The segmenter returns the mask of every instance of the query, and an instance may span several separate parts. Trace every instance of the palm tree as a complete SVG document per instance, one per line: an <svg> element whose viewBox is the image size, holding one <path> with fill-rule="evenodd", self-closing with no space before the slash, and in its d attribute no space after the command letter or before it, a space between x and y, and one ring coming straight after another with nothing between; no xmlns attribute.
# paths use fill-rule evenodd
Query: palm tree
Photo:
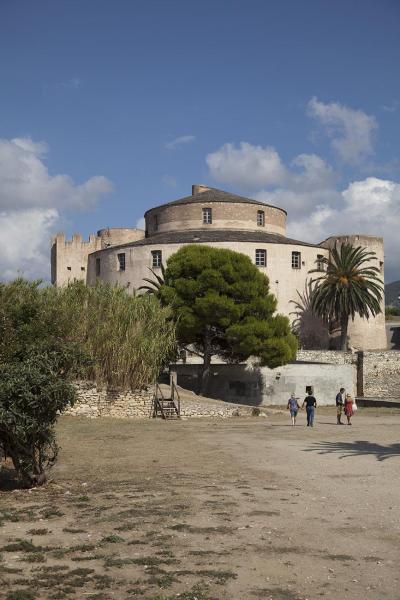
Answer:
<svg viewBox="0 0 400 600"><path fill-rule="evenodd" d="M294 306L294 311L290 313L294 318L292 325L293 333L298 337L301 349L324 349L328 347L329 339L329 334L327 324L321 317L317 315L312 305L313 297L315 288L311 280L306 279L304 290L301 292L297 290L297 298L289 302Z"/></svg>
<svg viewBox="0 0 400 600"><path fill-rule="evenodd" d="M371 265L371 261L376 260L376 253L361 247L355 247L351 244L345 243L338 248L336 244L330 251L329 257L318 257L318 268L311 270L310 273L320 272L320 276L312 280L316 285L312 300L312 306L316 314L322 318L331 322L335 320L340 323L341 334L340 341L341 349L345 351L349 348L347 336L349 319L353 320L356 314L363 318L369 319L370 315L374 317L381 312L381 302L383 295L383 285L379 276L380 270L376 267Z"/></svg>
<svg viewBox="0 0 400 600"><path fill-rule="evenodd" d="M161 264L161 275L158 275L154 270L149 267L149 271L155 276L155 280L149 279L144 277L143 280L149 284L147 285L143 285L138 288L138 290L146 290L146 292L144 293L158 295L160 289L165 283L166 270L163 264Z"/></svg>

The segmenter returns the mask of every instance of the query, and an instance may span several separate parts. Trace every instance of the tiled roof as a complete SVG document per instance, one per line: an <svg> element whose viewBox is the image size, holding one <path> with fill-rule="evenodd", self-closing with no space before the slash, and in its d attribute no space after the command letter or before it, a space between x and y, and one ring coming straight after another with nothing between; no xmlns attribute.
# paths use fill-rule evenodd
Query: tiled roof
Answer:
<svg viewBox="0 0 400 600"><path fill-rule="evenodd" d="M318 245L291 239L282 235L260 231L242 230L214 229L208 229L164 232L140 240L116 246L111 246L109 249L132 247L161 245L168 244L210 243L215 242L251 242L306 246L311 247L320 247Z"/></svg>
<svg viewBox="0 0 400 600"><path fill-rule="evenodd" d="M213 188L208 189L210 190L205 191L163 204L148 210L145 214L153 210L169 206L198 203L210 203L214 202L237 203L245 203L266 206L271 206L287 214L285 210L278 207L274 207L263 202L234 194Z"/></svg>

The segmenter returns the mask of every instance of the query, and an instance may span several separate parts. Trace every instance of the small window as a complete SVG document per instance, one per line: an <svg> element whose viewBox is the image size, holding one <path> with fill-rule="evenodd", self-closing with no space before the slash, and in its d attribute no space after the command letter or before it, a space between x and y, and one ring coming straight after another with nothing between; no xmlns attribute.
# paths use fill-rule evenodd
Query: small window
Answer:
<svg viewBox="0 0 400 600"><path fill-rule="evenodd" d="M81 271L85 271L85 267L83 266L81 266Z"/></svg>
<svg viewBox="0 0 400 600"><path fill-rule="evenodd" d="M258 210L257 213L257 225L260 226L265 226L265 212L261 210Z"/></svg>
<svg viewBox="0 0 400 600"><path fill-rule="evenodd" d="M255 254L255 262L256 266L262 267L266 267L267 263L267 259L266 250L264 249L256 249Z"/></svg>
<svg viewBox="0 0 400 600"><path fill-rule="evenodd" d="M100 258L96 258L96 276L100 276L101 269L101 265Z"/></svg>
<svg viewBox="0 0 400 600"><path fill-rule="evenodd" d="M313 392L313 386L306 386L306 392L307 394L311 394L312 396Z"/></svg>
<svg viewBox="0 0 400 600"><path fill-rule="evenodd" d="M203 224L212 224L212 209L210 208L203 208L202 210L203 220Z"/></svg>
<svg viewBox="0 0 400 600"><path fill-rule="evenodd" d="M117 255L118 259L119 269L121 271L125 271L125 253L121 253Z"/></svg>
<svg viewBox="0 0 400 600"><path fill-rule="evenodd" d="M317 266L317 269L321 271L325 270L325 266L323 261L321 260L325 257L323 255L319 254L318 253L316 262Z"/></svg>
<svg viewBox="0 0 400 600"><path fill-rule="evenodd" d="M381 261L379 263L380 272L383 273L384 269L384 263L385 262Z"/></svg>
<svg viewBox="0 0 400 600"><path fill-rule="evenodd" d="M71 271L71 266L67 266L67 270Z"/></svg>
<svg viewBox="0 0 400 600"><path fill-rule="evenodd" d="M296 251L293 251L292 254L292 268L295 269L300 269L301 267L301 253Z"/></svg>
<svg viewBox="0 0 400 600"><path fill-rule="evenodd" d="M154 231L158 231L158 215L156 215L158 214L154 215L153 225Z"/></svg>
<svg viewBox="0 0 400 600"><path fill-rule="evenodd" d="M162 263L162 251L160 250L156 250L151 252L152 258L152 267L155 268L160 268Z"/></svg>

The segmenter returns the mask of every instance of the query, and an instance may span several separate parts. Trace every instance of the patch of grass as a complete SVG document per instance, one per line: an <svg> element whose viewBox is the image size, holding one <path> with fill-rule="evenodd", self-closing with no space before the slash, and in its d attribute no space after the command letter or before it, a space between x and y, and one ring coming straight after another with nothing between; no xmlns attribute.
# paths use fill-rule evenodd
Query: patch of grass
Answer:
<svg viewBox="0 0 400 600"><path fill-rule="evenodd" d="M94 574L93 579L95 583L95 588L98 589L105 589L110 587L114 583L114 579L111 577L107 575L95 575Z"/></svg>
<svg viewBox="0 0 400 600"><path fill-rule="evenodd" d="M176 575L189 575L205 577L213 579L216 583L221 585L226 583L229 579L233 579L237 578L237 574L231 571L227 570L214 570L212 569L208 570L204 569L204 570L195 571L189 570L184 570L176 572Z"/></svg>
<svg viewBox="0 0 400 600"><path fill-rule="evenodd" d="M114 528L117 531L129 531L136 530L138 527L136 523L126 523Z"/></svg>
<svg viewBox="0 0 400 600"><path fill-rule="evenodd" d="M60 510L56 508L52 507L44 508L41 512L42 517L46 519L48 518L65 516L64 515L64 513Z"/></svg>
<svg viewBox="0 0 400 600"><path fill-rule="evenodd" d="M86 530L78 528L69 527L65 527L62 531L66 533L72 533L77 534L82 533L86 533Z"/></svg>
<svg viewBox="0 0 400 600"><path fill-rule="evenodd" d="M181 532L182 531L195 534L209 534L213 533L230 534L234 531L233 528L224 526L206 527L198 527L187 524L181 523L183 524L177 524L170 527L170 529Z"/></svg>
<svg viewBox="0 0 400 600"><path fill-rule="evenodd" d="M121 558L107 557L104 563L105 568L106 567L113 567L120 568L124 566L129 564L133 564L133 559L131 558Z"/></svg>
<svg viewBox="0 0 400 600"><path fill-rule="evenodd" d="M46 558L44 554L40 552L30 552L21 559L25 562L33 563L37 563L46 562Z"/></svg>
<svg viewBox="0 0 400 600"><path fill-rule="evenodd" d="M100 540L100 544L105 545L103 544L114 543L118 543L126 541L121 537L115 534L110 534L112 535L105 536Z"/></svg>
<svg viewBox="0 0 400 600"><path fill-rule="evenodd" d="M54 550L52 554L54 558L63 558L65 555L76 552L88 552L93 551L96 547L95 545L91 544L81 544L79 545L73 546L65 548L61 548Z"/></svg>
<svg viewBox="0 0 400 600"><path fill-rule="evenodd" d="M174 583L179 581L175 576L174 574L169 573L165 573L157 576L154 575L149 578L148 581L149 584L156 585L161 589L165 589L169 587Z"/></svg>
<svg viewBox="0 0 400 600"><path fill-rule="evenodd" d="M346 561L350 561L355 560L353 556L345 554L325 554L327 555L323 555L323 558L331 560Z"/></svg>
<svg viewBox="0 0 400 600"><path fill-rule="evenodd" d="M28 534L33 535L45 535L50 533L52 532L48 529L44 528L42 529L31 529L27 531Z"/></svg>
<svg viewBox="0 0 400 600"><path fill-rule="evenodd" d="M20 539L13 542L2 547L1 550L7 552L37 552L43 549L34 545L31 541L27 540L22 540Z"/></svg>
<svg viewBox="0 0 400 600"><path fill-rule="evenodd" d="M300 600L300 598L296 593L284 588L277 587L275 588L264 588L257 590L252 590L251 594L262 599L269 597L271 597L275 600Z"/></svg>
<svg viewBox="0 0 400 600"><path fill-rule="evenodd" d="M81 502L87 502L89 501L89 497L87 495L83 495L76 498L76 501Z"/></svg>
<svg viewBox="0 0 400 600"><path fill-rule="evenodd" d="M20 590L9 591L6 596L6 600L33 600L37 597L33 591L20 589Z"/></svg>
<svg viewBox="0 0 400 600"><path fill-rule="evenodd" d="M0 568L0 574L2 573L11 574L15 574L22 573L23 571L23 569L14 567L9 567L1 565Z"/></svg>
<svg viewBox="0 0 400 600"><path fill-rule="evenodd" d="M179 600L213 600L208 594L208 587L201 583L202 584L196 584L190 591L184 592L179 594ZM178 597L176 595L170 596L164 596L156 595L158 596L153 596L148 599L151 600L174 600Z"/></svg>

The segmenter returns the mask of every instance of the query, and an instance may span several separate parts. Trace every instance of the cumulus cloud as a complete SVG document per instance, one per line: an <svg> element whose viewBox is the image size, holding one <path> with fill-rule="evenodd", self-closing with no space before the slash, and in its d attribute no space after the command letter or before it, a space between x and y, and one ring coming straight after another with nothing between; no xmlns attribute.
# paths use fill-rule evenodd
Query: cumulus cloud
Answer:
<svg viewBox="0 0 400 600"><path fill-rule="evenodd" d="M48 279L50 268L50 237L59 222L59 212L54 209L47 209L35 208L21 211L10 211L0 212L0 228L2 232L0 239L0 279L5 280L11 279L19 275L29 278L39 278Z"/></svg>
<svg viewBox="0 0 400 600"><path fill-rule="evenodd" d="M169 150L174 150L183 145L185 145L194 142L196 138L195 137L194 135L184 135L176 138L171 141L164 143L164 147Z"/></svg>
<svg viewBox="0 0 400 600"><path fill-rule="evenodd" d="M29 277L48 277L50 268L49 263L49 238L60 224L63 210L85 210L93 208L101 198L112 190L112 183L103 176L92 177L78 186L68 175L62 174L51 175L44 161L49 149L44 142L35 142L29 138L18 138L14 139L0 139L0 223L2 234L0 238L0 279L8 279L20 272Z"/></svg>
<svg viewBox="0 0 400 600"><path fill-rule="evenodd" d="M394 181L381 179L374 177L369 177L365 179L352 182L340 192L334 204L322 203L315 206L314 210L295 221L289 221L288 231L289 235L310 241L320 241L332 235L349 234L364 234L384 237L386 262L386 279L390 280L399 276L397 260L398 250L398 232L400 228L400 184Z"/></svg>
<svg viewBox="0 0 400 600"><path fill-rule="evenodd" d="M238 148L232 143L227 143L217 150L207 155L206 160L208 166L211 174L216 181L226 183L230 183L240 187L257 188L270 186L279 184L285 180L286 171L278 153L273 147L256 146L246 142L241 142Z"/></svg>
<svg viewBox="0 0 400 600"><path fill-rule="evenodd" d="M50 175L44 161L48 149L46 144L42 142L36 143L28 138L17 138L9 140L0 138L0 209L19 209L37 207L50 207L78 209L86 209L94 207L102 195L109 193L112 189L112 185L109 180L101 176L92 177L80 185L76 185L68 175Z"/></svg>
<svg viewBox="0 0 400 600"><path fill-rule="evenodd" d="M274 148L257 146L242 142L238 148L231 144L226 144L206 157L210 173L216 180L247 190L252 197L270 204L284 208L288 211L288 222L287 235L296 239L319 243L331 235L348 234L364 234L384 237L386 253L386 279L400 278L397 261L398 232L400 228L400 183L387 179L372 177L357 179L343 185L337 172L321 157L315 154L299 154L286 166ZM267 170L271 164L271 172Z"/></svg>
<svg viewBox="0 0 400 600"><path fill-rule="evenodd" d="M253 188L276 185L282 182L285 177L285 168L276 150L270 146L254 146L246 142L241 142L237 148L234 144L225 144L217 150L207 155L206 161L211 174L215 180L225 183L231 183L239 186Z"/></svg>
<svg viewBox="0 0 400 600"><path fill-rule="evenodd" d="M308 114L319 122L331 140L331 146L343 162L353 164L357 164L374 153L373 144L373 136L378 126L375 117L371 116L360 110L356 110L334 102L326 104L313 97L308 104Z"/></svg>

